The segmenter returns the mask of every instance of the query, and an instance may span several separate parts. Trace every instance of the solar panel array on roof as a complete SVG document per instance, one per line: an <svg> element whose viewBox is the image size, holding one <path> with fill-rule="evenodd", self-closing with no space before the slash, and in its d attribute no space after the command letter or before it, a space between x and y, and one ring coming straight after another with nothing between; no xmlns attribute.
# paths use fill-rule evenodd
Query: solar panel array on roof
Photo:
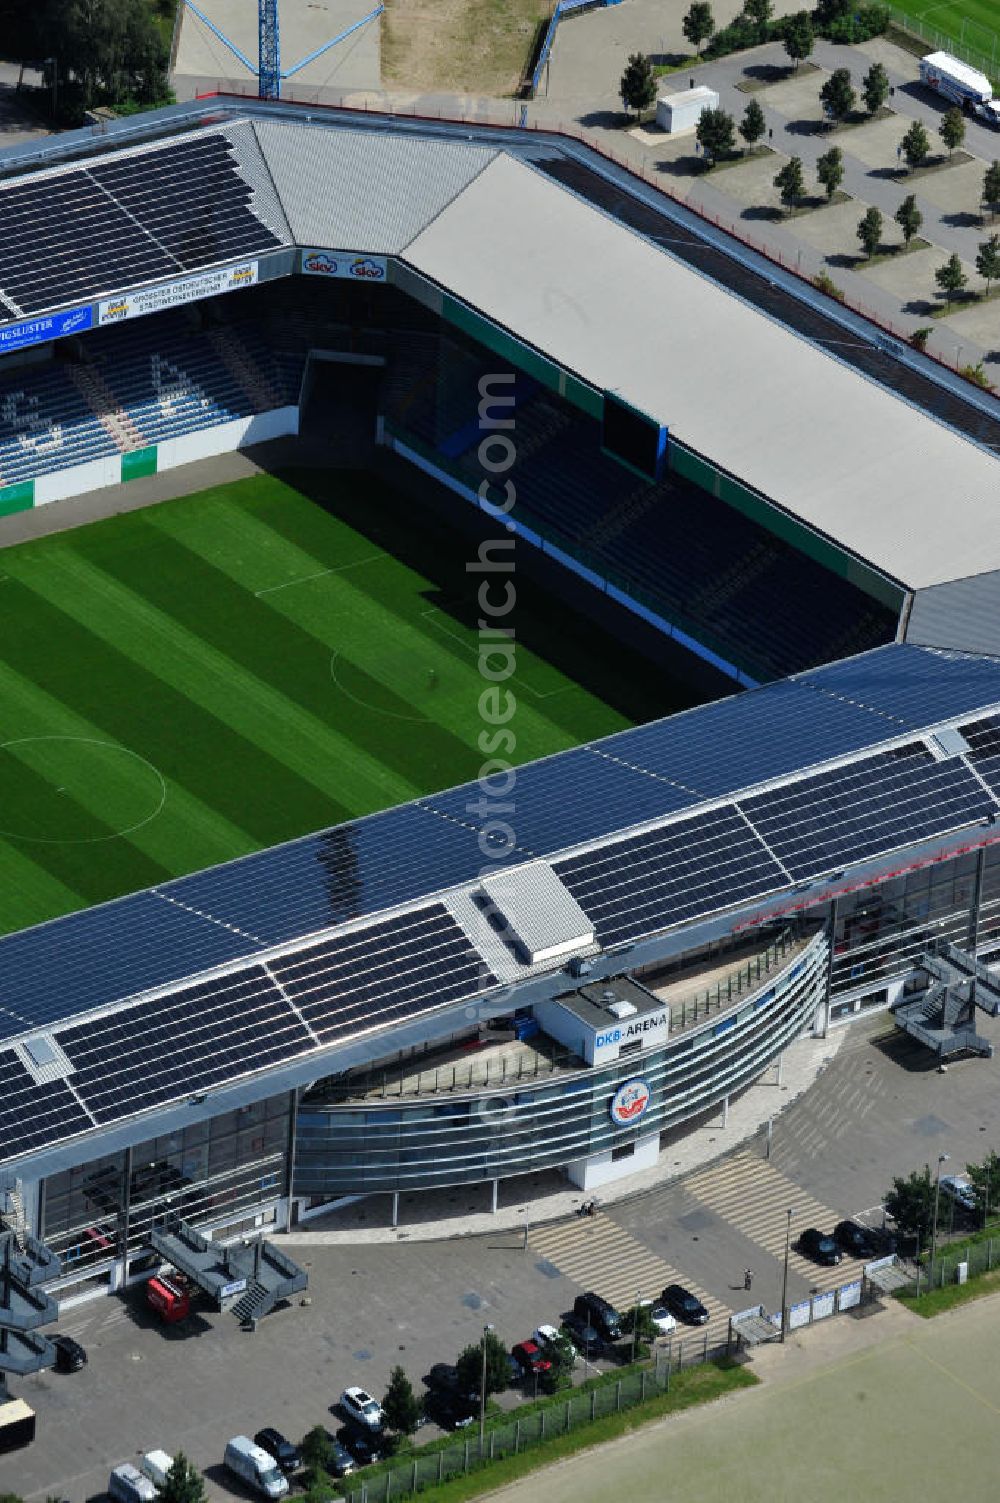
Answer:
<svg viewBox="0 0 1000 1503"><path fill-rule="evenodd" d="M734 807L726 806L636 837L603 845L590 852L555 863L554 869L593 923L604 946L663 930L693 917L707 915L787 885L787 876Z"/></svg>
<svg viewBox="0 0 1000 1503"><path fill-rule="evenodd" d="M796 880L821 874L979 822L997 813L997 806L961 760L936 761L922 744L916 744L840 767L739 802L742 810Z"/></svg>
<svg viewBox="0 0 1000 1503"><path fill-rule="evenodd" d="M656 723L622 732L596 743L597 752L665 778L705 798L718 798L742 788L790 774L809 765L866 749L899 734L903 727L868 709L813 693L791 679L712 703Z"/></svg>
<svg viewBox="0 0 1000 1503"><path fill-rule="evenodd" d="M698 796L657 776L621 764L591 748L581 748L517 769L511 788L505 793L476 782L420 800L421 804L453 820L483 828L486 822L481 812L485 793L493 802L496 818L511 824L519 851L540 856L595 839L625 826L661 818L698 802Z"/></svg>
<svg viewBox="0 0 1000 1503"><path fill-rule="evenodd" d="M377 1027L496 986L497 981L449 913L438 903L295 953L271 963L272 972L324 1044L371 1027Z"/></svg>
<svg viewBox="0 0 1000 1503"><path fill-rule="evenodd" d="M1000 795L1000 716L990 716L959 728L971 748L970 759L976 771L994 792Z"/></svg>
<svg viewBox="0 0 1000 1503"><path fill-rule="evenodd" d="M96 163L87 170L97 183L142 224L143 228L185 269L236 259L275 247L279 242L250 209L251 188L238 172L231 146L223 135L213 134L183 141L168 150Z"/></svg>
<svg viewBox="0 0 1000 1503"><path fill-rule="evenodd" d="M249 930L267 945L305 936L404 903L475 877L484 861L475 832L412 803L164 885L162 893L222 923Z"/></svg>
<svg viewBox="0 0 1000 1503"><path fill-rule="evenodd" d="M821 690L825 695L836 696L890 717L912 729L927 727L1000 700L1000 659L937 652L907 643L900 643L798 675L795 682Z"/></svg>
<svg viewBox="0 0 1000 1503"><path fill-rule="evenodd" d="M216 1085L304 1052L314 1044L307 1030L263 969L257 966L176 991L119 1012L107 1014L60 1032L59 1042L75 1068L71 1082L99 1123L106 1123Z"/></svg>
<svg viewBox="0 0 1000 1503"><path fill-rule="evenodd" d="M280 242L255 216L250 205L252 190L241 174L229 143L220 134L194 138L132 157L93 163L84 168L0 188L0 215L5 229L0 244L0 289L23 313L33 313L151 281L171 279L190 269L236 259L276 247Z"/></svg>
<svg viewBox="0 0 1000 1503"><path fill-rule="evenodd" d="M66 1085L59 1081L41 1085L35 1083L22 1063L9 1051L0 1054L0 1160L74 1135L94 1125Z"/></svg>
<svg viewBox="0 0 1000 1503"><path fill-rule="evenodd" d="M258 947L253 936L213 922L175 902L147 891L0 939L0 1037L7 1037L84 1012L234 960Z"/></svg>

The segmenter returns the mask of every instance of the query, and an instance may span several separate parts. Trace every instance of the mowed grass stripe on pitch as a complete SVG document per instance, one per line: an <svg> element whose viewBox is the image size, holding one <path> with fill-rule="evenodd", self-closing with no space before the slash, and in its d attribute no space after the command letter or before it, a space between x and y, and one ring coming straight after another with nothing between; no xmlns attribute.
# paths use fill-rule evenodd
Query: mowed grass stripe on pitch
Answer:
<svg viewBox="0 0 1000 1503"><path fill-rule="evenodd" d="M158 816L128 836L131 843L176 875L178 859L183 859L183 871L211 865L257 849L255 840L241 827L233 823L174 780L166 780L166 799ZM79 714L7 664L0 662L0 704L3 710L3 728L17 728L19 736L60 736L112 742L135 750L134 744L109 737L105 729ZM95 786L92 793L97 811L102 808L103 788ZM141 775L138 765L133 769L129 760L124 771L134 770L137 782ZM3 788L0 784L0 808L3 803ZM156 771L163 776L163 770L157 765Z"/></svg>
<svg viewBox="0 0 1000 1503"><path fill-rule="evenodd" d="M445 640L424 620L425 594L432 584L387 554L369 560L362 570L318 572L320 557L304 558L297 552L286 574L297 583L253 600L257 609L280 617L324 647L322 694L328 695L331 684L347 698L336 707L350 722L355 740L391 764L418 791L476 776L481 757L467 731L485 684L479 672L477 633L467 632L465 640ZM579 738L562 730L533 701L522 699L516 716L520 759L576 744ZM242 644L232 625L242 596L232 594L217 582L220 570L228 573L229 546L201 529L197 555L205 569L213 569L212 597L232 604L222 617L223 649L233 654ZM276 563L279 557L263 523L254 518L241 536L241 569L248 570L248 549L256 543L261 555ZM186 607L164 579L159 585L160 605L179 614ZM348 533L348 553L357 554L358 536L343 524L326 519ZM370 678L382 686L378 695L371 694ZM423 720L418 739L411 727ZM197 569L187 564L186 572L197 578ZM178 546L190 553L188 539ZM254 640L269 635L266 627Z"/></svg>
<svg viewBox="0 0 1000 1503"><path fill-rule="evenodd" d="M330 813L337 819L341 809L219 718L44 598L54 585L52 571L40 571L28 598L13 579L5 585L3 601L13 603L29 628L7 646L7 656L48 691L100 727L103 733L148 757L167 779L186 787L240 828L258 845L269 845L295 831L293 820L305 809L310 828L322 825ZM133 620L127 629L134 634L137 625ZM52 652L51 643L59 643L59 653Z"/></svg>
<svg viewBox="0 0 1000 1503"><path fill-rule="evenodd" d="M267 668L272 681L283 676L288 687L296 681L295 653L303 651L303 640L284 641L281 652L262 644L266 634L238 612L239 605L253 600L242 591L232 600L215 570L206 576L195 557L164 539L157 552L158 585L144 594L84 557L65 550L45 575L31 575L32 586L52 603L62 602L75 618L136 666L213 717L282 769L287 787L275 786L275 795L284 798L290 811L307 810L294 826L298 832L353 815L361 808L379 807L412 796L412 786L394 778L377 760L366 766L349 734L341 738L330 724L233 657L227 647ZM318 698L333 701L327 665L312 665ZM185 580L191 589L182 609L191 621L179 620L178 586ZM210 598L233 613L229 621L207 609ZM302 783L297 792L289 779Z"/></svg>

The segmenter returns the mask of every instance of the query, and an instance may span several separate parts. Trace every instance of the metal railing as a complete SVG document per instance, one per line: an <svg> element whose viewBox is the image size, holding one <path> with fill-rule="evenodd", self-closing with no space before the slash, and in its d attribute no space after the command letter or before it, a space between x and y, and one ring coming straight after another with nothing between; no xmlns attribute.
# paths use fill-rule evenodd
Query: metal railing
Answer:
<svg viewBox="0 0 1000 1503"><path fill-rule="evenodd" d="M537 1047L533 1042L531 1050L496 1057L478 1058L473 1054L467 1062L456 1061L416 1069L412 1061L402 1061L395 1067L364 1071L339 1084L328 1093L331 1098L341 1102L409 1098L482 1087L495 1087L540 1079L567 1069L577 1071L584 1068L584 1063L574 1051L561 1046L541 1044Z"/></svg>
<svg viewBox="0 0 1000 1503"><path fill-rule="evenodd" d="M728 1009L744 995L753 992L776 970L780 970L790 950L804 945L804 936L794 928L786 928L766 950L753 956L742 966L732 971L714 986L697 992L692 996L670 1006L670 1034L681 1031L715 1013Z"/></svg>
<svg viewBox="0 0 1000 1503"><path fill-rule="evenodd" d="M684 1361L683 1341L656 1352L650 1365L626 1370L616 1380L613 1376L577 1391L554 1396L552 1400L527 1412L488 1420L481 1447L478 1432L445 1446L414 1451L389 1468L344 1491L350 1503L387 1503L481 1468L508 1455L514 1455L588 1425L602 1417L632 1409L657 1394L669 1392L671 1380L683 1366L699 1365L725 1349L709 1350L707 1335L689 1340L689 1361Z"/></svg>

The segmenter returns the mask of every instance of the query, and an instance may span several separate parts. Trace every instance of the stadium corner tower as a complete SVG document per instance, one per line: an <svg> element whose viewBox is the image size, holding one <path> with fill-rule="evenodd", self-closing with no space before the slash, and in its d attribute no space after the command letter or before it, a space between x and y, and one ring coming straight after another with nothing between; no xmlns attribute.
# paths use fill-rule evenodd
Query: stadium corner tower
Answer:
<svg viewBox="0 0 1000 1503"><path fill-rule="evenodd" d="M4 159L0 190L0 512L11 514L264 440L322 429L328 445L357 465L390 453L459 511L474 505L510 527L522 544L729 677L731 696L519 768L509 835L470 814L481 788L456 788L0 939L0 1180L10 1217L60 1258L59 1299L116 1288L152 1266L151 1229L169 1213L217 1239L290 1224L350 1196L399 1194L482 1184L494 1207L540 1170L589 1190L656 1164L662 1145L757 1081L791 1041L873 1008L903 1008L909 1028L933 1048L960 1025L921 1009L942 969L982 979L978 1005L992 1008L987 958L1000 941L1000 536L995 520L997 407L705 226L575 141L530 131L453 127L216 98L25 147ZM517 505L506 514L501 443L482 454L481 383L506 394L517 435Z"/></svg>

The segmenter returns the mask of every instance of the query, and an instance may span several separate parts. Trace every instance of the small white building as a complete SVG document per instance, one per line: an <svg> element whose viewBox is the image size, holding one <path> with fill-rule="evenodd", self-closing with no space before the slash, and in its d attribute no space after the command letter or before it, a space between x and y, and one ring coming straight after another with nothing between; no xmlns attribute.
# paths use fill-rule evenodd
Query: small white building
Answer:
<svg viewBox="0 0 1000 1503"><path fill-rule="evenodd" d="M719 108L719 93L706 86L697 86L684 91L664 94L658 97L656 107L656 124L669 133L696 129L703 110Z"/></svg>

